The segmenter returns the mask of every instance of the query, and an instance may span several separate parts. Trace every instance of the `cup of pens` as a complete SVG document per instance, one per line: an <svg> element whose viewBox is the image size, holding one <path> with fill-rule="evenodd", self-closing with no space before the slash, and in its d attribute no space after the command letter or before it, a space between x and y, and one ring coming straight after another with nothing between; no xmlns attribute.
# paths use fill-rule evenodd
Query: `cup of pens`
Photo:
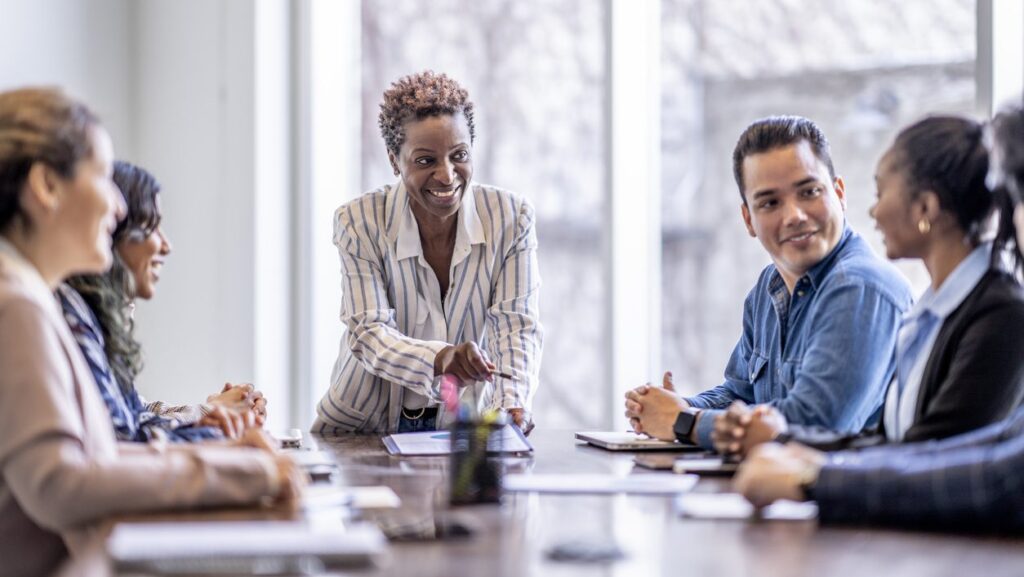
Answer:
<svg viewBox="0 0 1024 577"><path fill-rule="evenodd" d="M448 405L447 410L456 415L450 429L451 452L450 457L450 482L449 501L451 505L461 505L495 503L500 501L502 487L502 470L500 460L489 457L489 445L500 440L500 432L504 424L497 411L480 412L459 399L457 381L445 383L445 379L456 379L445 375L442 381L443 397Z"/></svg>

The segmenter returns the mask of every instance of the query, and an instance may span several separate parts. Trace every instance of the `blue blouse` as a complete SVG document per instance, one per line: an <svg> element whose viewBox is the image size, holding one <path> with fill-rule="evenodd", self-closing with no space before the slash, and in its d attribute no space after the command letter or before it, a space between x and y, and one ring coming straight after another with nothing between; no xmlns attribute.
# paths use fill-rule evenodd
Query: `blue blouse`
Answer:
<svg viewBox="0 0 1024 577"><path fill-rule="evenodd" d="M132 383L123 388L119 385L106 356L104 338L95 315L79 294L67 284L59 286L56 292L66 321L89 366L111 418L116 436L120 441L137 442L146 442L156 439L165 439L172 442L193 442L211 439L223 439L219 428L195 426L173 418L167 418L149 411Z"/></svg>

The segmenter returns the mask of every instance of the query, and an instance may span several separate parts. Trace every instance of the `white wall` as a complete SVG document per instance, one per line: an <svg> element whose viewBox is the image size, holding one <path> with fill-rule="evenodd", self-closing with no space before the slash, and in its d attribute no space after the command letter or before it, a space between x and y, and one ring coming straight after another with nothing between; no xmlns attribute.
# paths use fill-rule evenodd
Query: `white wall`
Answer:
<svg viewBox="0 0 1024 577"><path fill-rule="evenodd" d="M288 302L288 202L287 107L274 87L288 95L287 71L281 77L283 62L273 60L257 75L257 34L272 34L277 45L288 40L277 33L288 28L287 17L277 24L257 16L257 11L279 9L282 3L190 0L139 3L136 7L139 40L136 45L138 162L162 180L165 230L175 245L155 301L141 304L137 314L138 335L146 350L147 366L138 383L142 392L171 402L195 401L220 388L224 382L255 382L269 398L270 428L275 429L288 425L290 385Z"/></svg>
<svg viewBox="0 0 1024 577"><path fill-rule="evenodd" d="M0 90L30 85L60 85L74 96L84 100L101 116L114 141L117 153L133 153L135 149L135 135L132 125L134 114L134 60L131 48L134 38L131 24L135 5L129 0L94 0L87 2L76 0L0 0L0 22L5 23L0 38Z"/></svg>
<svg viewBox="0 0 1024 577"><path fill-rule="evenodd" d="M0 19L6 26L0 41L0 89L32 84L60 85L92 106L102 117L114 140L117 156L148 168L163 184L164 227L174 246L154 301L138 303L137 334L144 347L146 366L137 384L145 396L174 403L198 402L227 382L255 382L269 398L270 427L277 430L292 424L290 412L293 332L291 318L291 147L290 9L287 0L244 1L240 0L0 0Z"/></svg>

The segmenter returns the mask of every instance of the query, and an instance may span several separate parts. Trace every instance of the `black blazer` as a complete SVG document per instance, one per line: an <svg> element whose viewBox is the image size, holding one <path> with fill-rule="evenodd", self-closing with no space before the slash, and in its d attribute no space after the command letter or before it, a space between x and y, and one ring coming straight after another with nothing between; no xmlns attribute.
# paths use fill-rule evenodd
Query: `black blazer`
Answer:
<svg viewBox="0 0 1024 577"><path fill-rule="evenodd" d="M924 369L914 423L904 435L904 443L944 438L973 430L1004 419L1024 401L1024 290L1008 272L992 269L986 273L957 309L947 317L939 331ZM870 446L886 442L884 423L854 436L839 434L816 427L791 426L789 435L792 439L826 450Z"/></svg>

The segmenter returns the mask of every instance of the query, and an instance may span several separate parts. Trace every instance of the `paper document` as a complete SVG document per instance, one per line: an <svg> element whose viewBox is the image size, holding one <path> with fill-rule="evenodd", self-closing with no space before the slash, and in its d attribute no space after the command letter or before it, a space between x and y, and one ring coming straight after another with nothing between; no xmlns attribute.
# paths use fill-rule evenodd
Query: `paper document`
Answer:
<svg viewBox="0 0 1024 577"><path fill-rule="evenodd" d="M315 558L327 564L364 564L383 553L388 545L384 537L377 527L366 523L347 528L339 522L330 526L316 526L300 521L250 521L246 522L192 522L120 523L114 529L107 543L108 552L113 561L120 566L144 567L149 562L188 562L199 559L233 560L260 560L303 557Z"/></svg>
<svg viewBox="0 0 1024 577"><path fill-rule="evenodd" d="M757 515L754 507L739 493L692 493L678 497L676 504L677 510L685 517L701 519L749 519L758 518L768 520L811 520L816 518L818 511L817 504L810 502L778 501L764 508Z"/></svg>
<svg viewBox="0 0 1024 577"><path fill-rule="evenodd" d="M443 430L409 433L396 433L381 438L389 453L393 455L418 456L446 455L451 453L450 432ZM533 449L519 428L507 423L503 428L491 435L488 444L488 453L530 453Z"/></svg>
<svg viewBox="0 0 1024 577"><path fill-rule="evenodd" d="M511 492L532 492L574 494L594 494L617 493L646 494L671 494L684 493L691 490L699 478L693 475L675 475L645 474L621 476L596 474L512 474L505 477L503 484L504 490Z"/></svg>
<svg viewBox="0 0 1024 577"><path fill-rule="evenodd" d="M400 506L401 500L390 487L384 486L350 487L313 484L304 489L302 499L302 509L312 510L341 506L362 509L377 509L396 508Z"/></svg>

